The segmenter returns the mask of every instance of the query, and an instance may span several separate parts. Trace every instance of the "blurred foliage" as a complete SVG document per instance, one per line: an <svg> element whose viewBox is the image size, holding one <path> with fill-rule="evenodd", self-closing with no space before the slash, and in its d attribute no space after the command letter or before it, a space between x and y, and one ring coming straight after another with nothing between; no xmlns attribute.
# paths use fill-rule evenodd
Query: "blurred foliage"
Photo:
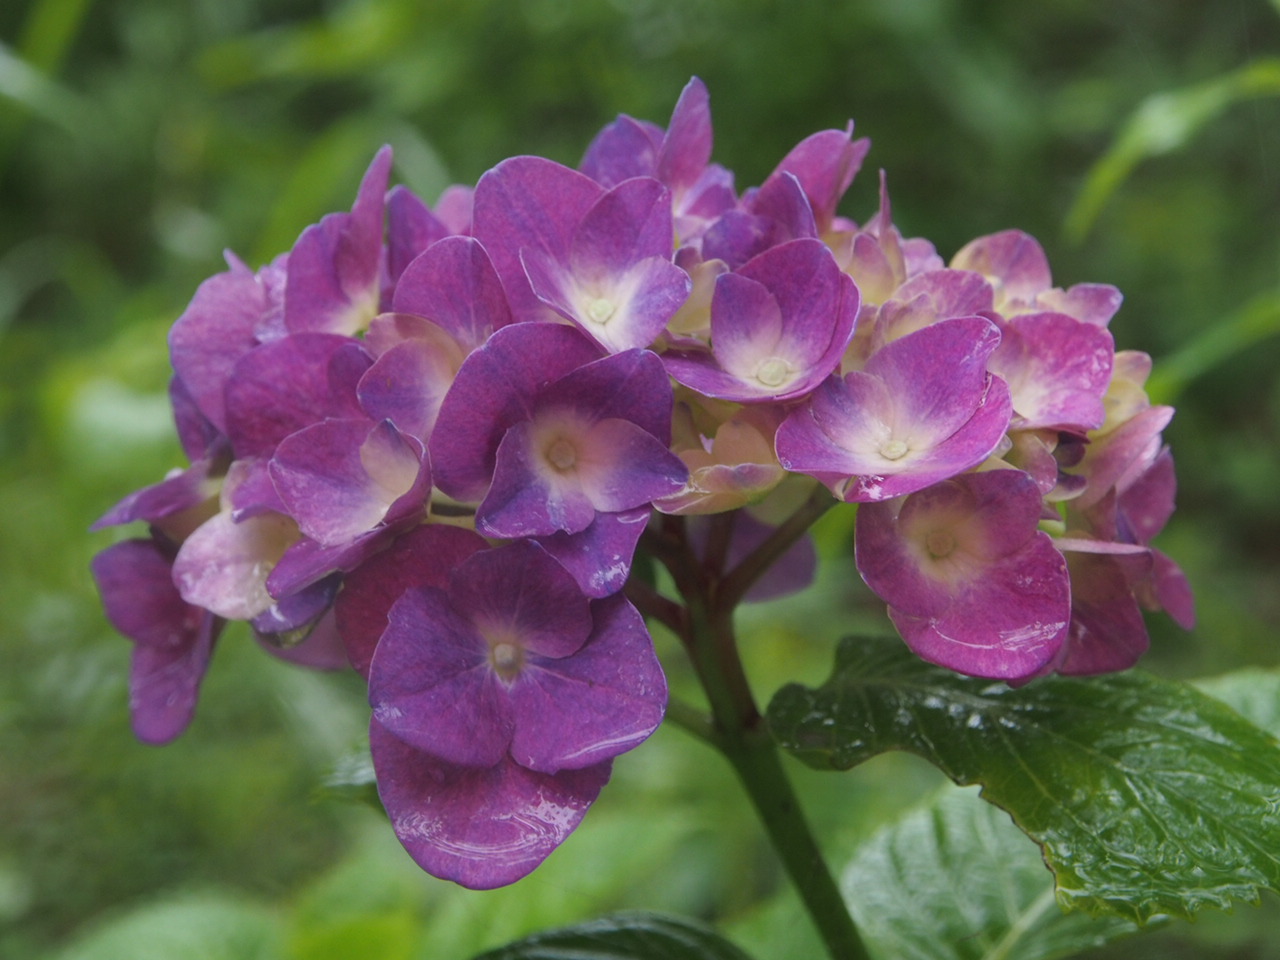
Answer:
<svg viewBox="0 0 1280 960"><path fill-rule="evenodd" d="M227 247L256 264L287 248L306 223L350 204L359 175L379 143L395 145L398 178L429 198L518 151L575 163L596 129L620 112L664 123L684 82L697 73L711 88L718 160L737 170L739 187L758 182L803 135L854 118L874 149L843 210L861 220L875 208L875 167L887 169L897 222L949 254L971 237L1017 225L1043 240L1059 283L1114 282L1128 298L1112 327L1120 346L1172 358L1156 387L1180 406L1169 434L1181 471L1180 510L1160 544L1187 568L1200 598L1201 627L1186 636L1155 616L1150 669L1177 677L1280 664L1280 379L1275 304L1280 292L1280 102L1273 94L1280 21L1275 2L1015 0L431 0L17 0L0 5L0 686L0 957L140 957L127 945L156 937L184 956L349 957L352 943L376 943L384 957L460 958L526 932L624 907L675 910L727 925L745 945L788 943L770 895L780 877L727 773L676 730L627 757L582 831L537 874L508 891L472 895L421 876L367 810L320 795L316 786L361 740L364 716L357 684L285 668L233 630L221 644L196 723L178 743L159 751L131 740L124 703L128 648L103 622L87 573L88 558L111 539L85 530L113 501L180 462L165 410L165 330ZM847 528L831 515L821 532L824 578L810 595L744 615L747 655L762 699L787 680L814 682L827 673L834 639L878 615L850 569ZM796 775L826 842L843 853L938 779L903 757L886 757L846 776ZM1273 903L1124 944L1124 956L1280 957ZM197 951L180 934L222 930ZM689 686L673 654L673 687Z"/></svg>

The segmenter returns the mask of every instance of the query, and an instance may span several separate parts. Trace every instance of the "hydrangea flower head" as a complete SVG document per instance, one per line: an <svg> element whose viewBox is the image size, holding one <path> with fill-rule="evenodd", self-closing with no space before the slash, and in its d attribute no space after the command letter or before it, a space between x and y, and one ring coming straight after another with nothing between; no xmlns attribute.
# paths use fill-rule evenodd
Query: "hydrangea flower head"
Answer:
<svg viewBox="0 0 1280 960"><path fill-rule="evenodd" d="M1043 248L1015 230L975 238L946 263L927 239L906 237L894 223L883 173L878 208L860 225L838 209L870 146L847 125L816 132L786 153L762 184L737 192L732 171L714 162L709 92L696 78L681 93L666 128L622 115L592 140L577 171L542 157L514 156L429 204L392 180L391 149L377 151L350 207L304 229L293 247L255 271L229 253L226 269L202 283L169 334L175 424L190 465L120 500L94 527L146 523L148 533L107 546L92 563L109 621L133 643L129 703L136 735L153 744L175 739L192 721L202 680L226 621L241 620L265 651L303 666L352 669L368 683L370 747L381 800L405 849L428 872L474 888L501 886L526 876L574 831L609 779L614 761L649 737L665 716L666 682L638 603L677 628L691 610L632 577L636 550L676 543L691 568L735 603L799 591L813 579L817 558L800 504L856 509L855 564L906 642L919 656L962 673L1022 684L1054 671L1079 675L1128 668L1148 646L1143 609L1164 609L1189 629L1195 609L1185 576L1153 543L1173 511L1173 461L1161 437L1173 411L1146 398L1147 356L1116 349L1108 327L1121 296L1102 283L1055 288Z"/></svg>

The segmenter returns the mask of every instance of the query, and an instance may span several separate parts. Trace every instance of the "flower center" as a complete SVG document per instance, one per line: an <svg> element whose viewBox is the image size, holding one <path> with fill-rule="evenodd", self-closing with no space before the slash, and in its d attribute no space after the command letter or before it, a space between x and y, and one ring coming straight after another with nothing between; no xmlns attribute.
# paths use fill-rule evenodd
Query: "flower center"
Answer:
<svg viewBox="0 0 1280 960"><path fill-rule="evenodd" d="M500 642L493 645L490 649L490 663L495 672L504 680L513 680L519 674L524 661L524 651L519 645L508 642Z"/></svg>
<svg viewBox="0 0 1280 960"><path fill-rule="evenodd" d="M755 375L757 380L765 386L770 387L776 387L781 385L787 380L791 368L789 362L779 357L771 357L759 363Z"/></svg>
<svg viewBox="0 0 1280 960"><path fill-rule="evenodd" d="M573 468L577 461L576 449L570 441L562 437L555 440L546 451L546 459L556 470L563 473Z"/></svg>
<svg viewBox="0 0 1280 960"><path fill-rule="evenodd" d="M603 297L598 297L591 301L587 309L587 316L594 323L603 325L614 315L616 308L612 301Z"/></svg>
<svg viewBox="0 0 1280 960"><path fill-rule="evenodd" d="M882 457L891 461L895 461L903 457L908 451L908 446L905 441L897 439L893 439L885 442L880 446L879 451Z"/></svg>
<svg viewBox="0 0 1280 960"><path fill-rule="evenodd" d="M950 531L944 530L935 530L928 534L925 541L925 547L930 556L934 559L943 559L950 555L956 548L956 539Z"/></svg>

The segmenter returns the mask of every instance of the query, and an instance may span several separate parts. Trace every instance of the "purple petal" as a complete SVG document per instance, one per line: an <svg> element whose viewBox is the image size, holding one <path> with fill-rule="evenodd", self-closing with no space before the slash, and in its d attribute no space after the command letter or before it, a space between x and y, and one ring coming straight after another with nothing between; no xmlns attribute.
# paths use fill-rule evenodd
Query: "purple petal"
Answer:
<svg viewBox="0 0 1280 960"><path fill-rule="evenodd" d="M277 648L294 645L299 638L291 635L301 631L309 631L333 603L342 579L334 575L278 600L251 621L251 626L265 644Z"/></svg>
<svg viewBox="0 0 1280 960"><path fill-rule="evenodd" d="M302 640L286 647L280 646L254 631L260 646L274 657L296 665L315 670L330 671L344 671L350 669L350 664L343 644L336 627L331 608L310 628Z"/></svg>
<svg viewBox="0 0 1280 960"><path fill-rule="evenodd" d="M530 418L535 397L549 382L600 356L599 348L574 328L561 324L515 324L496 331L484 347L467 357L443 402L428 445L435 484L449 496L465 501L480 501L491 479L497 448L504 434L513 424Z"/></svg>
<svg viewBox="0 0 1280 960"><path fill-rule="evenodd" d="M387 233L387 263L389 278L397 287L405 270L414 259L438 241L449 235L449 230L430 210L427 205L407 188L398 184L389 193L386 200L388 228Z"/></svg>
<svg viewBox="0 0 1280 960"><path fill-rule="evenodd" d="M185 602L173 582L171 550L152 539L132 539L117 543L98 553L92 560L91 569L101 595L106 616L116 630L139 645L174 649L190 646L204 619L204 611Z"/></svg>
<svg viewBox="0 0 1280 960"><path fill-rule="evenodd" d="M693 77L683 89L675 107L658 155L655 175L675 193L686 191L697 181L710 161L713 145L708 89L700 78Z"/></svg>
<svg viewBox="0 0 1280 960"><path fill-rule="evenodd" d="M670 192L658 179L636 178L623 182L600 197L585 214L574 234L566 264L574 274L588 280L624 273L639 261L653 257L669 259L673 256L673 233Z"/></svg>
<svg viewBox="0 0 1280 960"><path fill-rule="evenodd" d="M1059 313L1022 314L1003 324L1000 346L991 357L988 366L991 372L1003 378L1010 387L1019 426L1027 428L1049 428L1081 433L1101 426L1105 416L1103 397L1112 378L1114 341L1106 330Z"/></svg>
<svg viewBox="0 0 1280 960"><path fill-rule="evenodd" d="M142 519L152 523L205 503L215 496L219 485L216 478L210 478L211 461L205 460L194 463L190 468L175 473L159 483L131 493L109 510L90 527L93 531Z"/></svg>
<svg viewBox="0 0 1280 960"><path fill-rule="evenodd" d="M833 376L817 389L806 405L793 413L779 428L776 442L780 461L788 469L815 475L844 499L859 502L887 499L920 489L979 464L998 446L1009 424L1010 406L1008 387L985 372L986 359L999 341L995 326L982 318L961 318L934 324L887 345L871 357L865 372L853 371L842 380ZM841 476L852 479L850 483L831 482Z"/></svg>
<svg viewBox="0 0 1280 960"><path fill-rule="evenodd" d="M537 398L537 411L560 409L574 410L583 418L595 421L612 418L629 420L655 437L665 446L670 442L673 392L662 361L650 351L636 349L593 360L567 372L540 392Z"/></svg>
<svg viewBox="0 0 1280 960"><path fill-rule="evenodd" d="M400 433L388 420L373 424L366 420L326 420L292 434L279 444L271 461L270 471L273 482L290 515L296 520L303 534L327 547L347 542L380 524L399 500L415 490L424 495L428 481L423 476L423 452L418 442Z"/></svg>
<svg viewBox="0 0 1280 960"><path fill-rule="evenodd" d="M809 202L820 229L824 230L830 225L839 201L855 177L870 146L870 141L864 138L857 141L851 139L853 125L851 121L845 130L827 130L812 134L791 150L779 164L773 175L788 173L795 176Z"/></svg>
<svg viewBox="0 0 1280 960"><path fill-rule="evenodd" d="M361 406L369 417L376 420L390 420L400 431L425 443L432 431L442 403L464 359L463 352L455 341L441 329L425 322L423 327L432 331L431 335L404 340L382 353L360 380L357 390Z"/></svg>
<svg viewBox="0 0 1280 960"><path fill-rule="evenodd" d="M267 575L286 549L297 537L297 527L291 519L275 514L262 514L235 524L228 512L221 512L198 527L182 545L174 562L173 577L183 599L228 619L251 619L269 608L274 601L266 588Z"/></svg>
<svg viewBox="0 0 1280 960"><path fill-rule="evenodd" d="M542 426L526 421L512 426L505 434L497 450L492 483L476 513L477 529L488 536L510 538L549 535L559 531L575 533L585 529L594 518L595 510L577 477L576 466L577 448L582 447L584 430L580 424L553 424ZM562 470L551 460L560 456L560 449L570 451L562 456L572 459L572 466ZM548 456L547 447L553 448Z"/></svg>
<svg viewBox="0 0 1280 960"><path fill-rule="evenodd" d="M418 527L396 541L390 548L370 558L347 575L335 605L337 625L353 666L367 678L375 647L387 624L387 615L392 605L409 587L428 586L446 590L452 570L474 553L488 547L482 537L468 530L451 526L428 525Z"/></svg>
<svg viewBox="0 0 1280 960"><path fill-rule="evenodd" d="M560 533L538 538L537 542L573 576L584 594L593 599L609 596L623 589L630 573L632 558L640 536L644 531L650 515L648 506L618 513L597 513L592 522L585 530L575 534Z"/></svg>
<svg viewBox="0 0 1280 960"><path fill-rule="evenodd" d="M362 418L356 390L360 378L371 364L371 359L356 340L329 334L297 334L257 347L239 360L226 387L227 431L237 458L268 457L279 442L294 432L326 418Z"/></svg>
<svg viewBox="0 0 1280 960"><path fill-rule="evenodd" d="M828 249L818 241L798 240L766 251L736 272L717 278L711 309L711 335L716 367L705 356L668 354L665 363L673 377L707 395L739 401L790 399L813 390L838 364L851 338L859 304L856 287L838 268Z"/></svg>
<svg viewBox="0 0 1280 960"><path fill-rule="evenodd" d="M508 159L483 175L477 184L474 203L474 236L483 243L504 285L516 320L541 319L547 311L531 291L520 261L520 251L525 248L540 251L555 260L567 259L572 238L582 218L604 191L590 178L549 160L527 156Z"/></svg>
<svg viewBox="0 0 1280 960"><path fill-rule="evenodd" d="M224 434L227 426L224 398L224 389L236 362L256 345L258 328L264 317L275 308L272 288L241 263L228 271L209 278L201 284L188 307L174 324L169 334L170 355L175 372L204 416Z"/></svg>
<svg viewBox="0 0 1280 960"><path fill-rule="evenodd" d="M130 710L135 734L145 742L159 744L175 739L189 724L220 624L209 612L184 602L173 582L170 551L154 540L135 539L117 543L94 556L92 570L108 619L117 630L134 642L130 679Z"/></svg>
<svg viewBox="0 0 1280 960"><path fill-rule="evenodd" d="M221 455L228 443L221 432L202 412L191 395L188 388L179 377L175 376L170 379L169 394L176 429L183 451L191 462Z"/></svg>
<svg viewBox="0 0 1280 960"><path fill-rule="evenodd" d="M485 248L477 240L467 237L449 237L433 245L428 251L408 265L398 283L393 301L393 310L426 318L451 334L466 354L481 346L493 331L513 321L501 281Z"/></svg>
<svg viewBox="0 0 1280 960"><path fill-rule="evenodd" d="M998 305L1010 301L1031 301L1041 292L1049 289L1051 282L1049 266L1042 248L1032 236L1016 230L1009 230L971 240L953 257L950 266L956 269L972 270L995 282Z"/></svg>
<svg viewBox="0 0 1280 960"><path fill-rule="evenodd" d="M190 644L179 647L135 646L131 660L129 684L129 699L132 729L140 741L158 745L170 742L186 730L193 717L198 698L199 688L208 667L214 645L222 624L212 613L203 612L200 627Z"/></svg>
<svg viewBox="0 0 1280 960"><path fill-rule="evenodd" d="M388 733L375 721L370 727L370 743L380 796L397 836L412 858L429 874L475 889L491 889L515 882L533 871L576 827L610 776L610 763L551 775L534 773L506 758L490 768L462 767L446 763L414 750Z"/></svg>
<svg viewBox="0 0 1280 960"><path fill-rule="evenodd" d="M379 150L363 178L351 213L331 214L304 230L290 253L285 294L284 322L289 332L325 332L351 335L364 329L378 311L383 241L383 214L392 158L391 147L385 146Z"/></svg>
<svg viewBox="0 0 1280 960"><path fill-rule="evenodd" d="M387 626L376 648L369 670L369 699L375 720L401 740L440 759L469 766L489 767L506 755L514 727L512 708L488 659L488 645L473 622L456 612L447 595L436 588L410 588L390 609Z"/></svg>
<svg viewBox="0 0 1280 960"><path fill-rule="evenodd" d="M538 251L528 249L522 253L522 263L531 288L542 303L572 322L594 340L613 353L650 346L688 298L692 285L689 275L665 257L651 257L637 262L618 273L584 279L574 274L560 262Z"/></svg>
<svg viewBox="0 0 1280 960"><path fill-rule="evenodd" d="M591 604L595 627L585 646L572 657L557 659L532 658L511 690L511 700L518 721L511 747L511 757L525 768L546 773L585 768L610 759L642 743L662 722L667 696L666 682L642 617L623 597L617 596Z"/></svg>
<svg viewBox="0 0 1280 960"><path fill-rule="evenodd" d="M604 127L587 148L580 166L580 171L608 190L631 177L653 177L657 169L657 159L664 137L663 131L653 124L636 120L621 114L615 121Z"/></svg>
<svg viewBox="0 0 1280 960"><path fill-rule="evenodd" d="M454 607L473 622L504 635L509 635L527 650L543 657L558 658L573 655L586 641L591 629L591 616L588 603L572 577L537 545L529 542L518 542L474 554L456 569L451 578L449 596Z"/></svg>

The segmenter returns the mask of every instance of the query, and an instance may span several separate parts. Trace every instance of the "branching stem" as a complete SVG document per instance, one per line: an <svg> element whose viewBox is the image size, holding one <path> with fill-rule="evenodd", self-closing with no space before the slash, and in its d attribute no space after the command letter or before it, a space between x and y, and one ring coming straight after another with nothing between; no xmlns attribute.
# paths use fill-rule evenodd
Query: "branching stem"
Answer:
<svg viewBox="0 0 1280 960"><path fill-rule="evenodd" d="M813 835L749 685L738 650L732 614L745 589L831 505L825 491L818 491L766 542L722 580L715 565L700 563L687 543L681 518L665 517L658 531L647 531L645 545L653 557L667 567L684 602L677 630L692 660L711 707L712 742L725 754L746 790L773 845L807 909L833 960L869 960L869 956Z"/></svg>

